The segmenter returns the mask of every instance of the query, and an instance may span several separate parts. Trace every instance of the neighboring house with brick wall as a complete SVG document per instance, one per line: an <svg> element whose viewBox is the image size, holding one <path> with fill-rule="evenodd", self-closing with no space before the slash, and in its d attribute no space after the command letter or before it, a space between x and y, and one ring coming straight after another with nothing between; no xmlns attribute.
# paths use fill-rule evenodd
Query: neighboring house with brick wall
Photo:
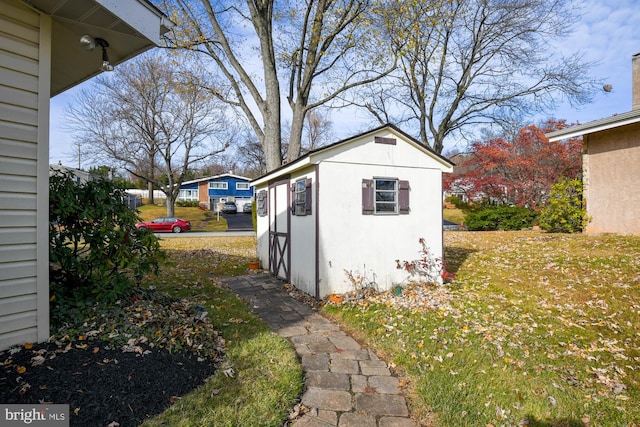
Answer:
<svg viewBox="0 0 640 427"><path fill-rule="evenodd" d="M246 177L236 175L229 173L217 175L183 182L180 187L178 201L197 201L208 209L215 211L226 201L231 201L235 202L239 212L241 212L245 204L252 202L253 194L253 188L250 184L250 179Z"/></svg>
<svg viewBox="0 0 640 427"><path fill-rule="evenodd" d="M550 141L556 141L582 135L584 144L583 159L583 180L584 190L583 195L589 221L584 231L588 234L610 233L636 235L640 235L640 54L635 54L632 60L632 71L633 87L631 111L546 134Z"/></svg>

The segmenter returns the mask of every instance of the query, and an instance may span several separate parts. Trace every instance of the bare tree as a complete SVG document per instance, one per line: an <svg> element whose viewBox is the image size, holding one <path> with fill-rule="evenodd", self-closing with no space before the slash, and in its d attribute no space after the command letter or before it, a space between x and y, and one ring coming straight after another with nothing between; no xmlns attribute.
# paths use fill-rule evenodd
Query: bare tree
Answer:
<svg viewBox="0 0 640 427"><path fill-rule="evenodd" d="M302 146L302 151L306 153L321 147L331 142L333 136L332 127L332 123L329 118L328 114L322 112L318 109L315 109L308 112L305 119L305 128L303 134L304 136Z"/></svg>
<svg viewBox="0 0 640 427"><path fill-rule="evenodd" d="M288 90L287 99L292 110L292 116L289 141L287 152L287 162L293 161L301 154L306 115L312 110L324 105L356 88L376 81L392 72L395 68L395 56L389 44L380 42L386 34L385 28L377 25L376 10L370 1L362 0L317 0L306 2L306 7L301 11L294 7L290 8L288 19L280 20L282 32L288 35L278 46L283 60L281 65L288 74ZM296 16L304 16L301 20Z"/></svg>
<svg viewBox="0 0 640 427"><path fill-rule="evenodd" d="M280 73L288 78L287 98L293 114L286 158L289 162L300 155L305 115L312 109L327 103L355 87L374 81L393 70L393 57L384 45L374 48L371 39L376 30L366 15L370 2L365 0L310 0L303 3L291 0L248 0L240 2L234 0L200 1L175 0L166 2L167 8L176 7L178 25L171 34L170 46L196 51L213 60L216 66L216 78L226 81L226 89L215 88L214 95L240 110L257 136L265 156L267 170L271 171L282 164L281 94Z"/></svg>
<svg viewBox="0 0 640 427"><path fill-rule="evenodd" d="M67 108L66 115L68 126L78 140L93 148L94 157L108 164L118 165L133 175L152 183L167 195L167 216L174 216L174 205L179 193L179 188L190 167L214 156L229 146L232 137L225 118L224 104L217 101L209 92L201 90L202 80L200 70L181 61L182 65L178 66L178 61L151 54L146 54L116 68L114 72L97 78L92 88L81 92L77 99Z"/></svg>
<svg viewBox="0 0 640 427"><path fill-rule="evenodd" d="M559 57L553 46L569 33L577 13L571 0L392 0L387 2L386 15L388 25L395 27L393 43L400 53L400 72L376 88L370 87L357 104L368 109L379 122L412 123L418 128L420 141L441 153L446 138L453 134L464 135L482 124L508 122L515 116L547 111L558 99L565 98L576 105L588 102L598 83L587 77L587 70L593 64L583 61L579 54L566 58Z"/></svg>
<svg viewBox="0 0 640 427"><path fill-rule="evenodd" d="M272 0L248 0L243 4L234 0L208 1L175 0L165 2L165 9L175 11L173 18L178 24L170 34L169 47L189 50L201 53L206 58L213 60L215 67L213 80L226 82L224 87L203 84L203 87L220 100L240 110L261 143L269 171L279 166L282 160L280 151L281 135L280 85L276 65L276 56L273 44L273 27L274 5ZM259 77L253 72L258 68Z"/></svg>
<svg viewBox="0 0 640 427"><path fill-rule="evenodd" d="M246 170L250 170L255 177L268 173L267 172L266 162L262 146L259 141L258 141L248 135L244 137L243 141L238 144L236 150L239 156L239 160L244 168Z"/></svg>

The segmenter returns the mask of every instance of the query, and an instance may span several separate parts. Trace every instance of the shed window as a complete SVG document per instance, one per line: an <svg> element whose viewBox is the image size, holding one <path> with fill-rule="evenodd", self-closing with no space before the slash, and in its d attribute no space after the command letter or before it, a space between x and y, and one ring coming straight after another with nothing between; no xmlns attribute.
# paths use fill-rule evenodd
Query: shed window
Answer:
<svg viewBox="0 0 640 427"><path fill-rule="evenodd" d="M293 215L301 216L310 215L312 212L312 195L311 178L305 178L307 179L302 179L295 182L291 189L293 194L292 211Z"/></svg>
<svg viewBox="0 0 640 427"><path fill-rule="evenodd" d="M374 190L374 213L379 214L398 213L398 182L394 179L375 179L374 182L375 185Z"/></svg>
<svg viewBox="0 0 640 427"><path fill-rule="evenodd" d="M257 215L262 217L267 215L267 194L266 190L263 190L257 193Z"/></svg>
<svg viewBox="0 0 640 427"><path fill-rule="evenodd" d="M409 206L409 193L410 189L408 181L404 181L393 178L376 178L372 179L363 179L362 184L362 213L366 215L377 214L377 215L394 214L408 214L410 209Z"/></svg>

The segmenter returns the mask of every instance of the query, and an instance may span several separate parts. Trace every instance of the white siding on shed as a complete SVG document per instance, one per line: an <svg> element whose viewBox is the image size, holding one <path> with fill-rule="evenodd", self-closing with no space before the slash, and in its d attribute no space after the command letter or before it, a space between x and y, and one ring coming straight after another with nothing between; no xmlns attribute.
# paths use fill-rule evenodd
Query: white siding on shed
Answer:
<svg viewBox="0 0 640 427"><path fill-rule="evenodd" d="M12 0L0 0L0 350L15 344L45 340L48 336L48 247L38 248L36 243L39 237L42 242L47 242L48 208L48 196L47 179L38 182L38 174L47 173L48 157L49 83L50 69L50 18L34 11L20 2Z"/></svg>
<svg viewBox="0 0 640 427"><path fill-rule="evenodd" d="M275 220L291 223L286 235L288 252L282 258L290 259L287 277L294 286L316 297L353 290L361 279L380 290L385 290L409 280L409 273L396 267L396 260L412 261L420 257L420 239L424 238L434 258L441 258L443 253L442 234L442 172L451 172L453 165L390 124L363 134L314 151L254 181L257 201L272 183L283 182L290 187L303 180L310 184L312 205L305 215L293 215L291 203L274 213L257 217L258 255L264 268L269 268L273 275L273 249L268 236L272 234ZM368 183L376 181L393 184L391 200L388 190L378 190L380 203L374 204L375 196ZM268 206L272 211L276 204L269 200ZM290 200L296 196L291 191Z"/></svg>
<svg viewBox="0 0 640 427"><path fill-rule="evenodd" d="M291 255L290 278L292 283L301 290L311 295L316 295L316 285L315 280L316 272L315 268L316 252L316 244L315 225L317 210L315 200L317 184L316 181L315 168L312 167L302 171L298 171L291 175L290 181L292 185L301 180L305 181L311 179L312 195L311 193L312 205L311 213L304 215L291 215L291 236L296 236L290 241ZM290 211L294 208L289 207Z"/></svg>
<svg viewBox="0 0 640 427"><path fill-rule="evenodd" d="M442 258L442 212L441 203L442 171L435 169L355 163L347 164L337 161L325 161L320 166L321 186L320 213L320 243L319 252L321 297L331 293L342 293L354 290L354 284L349 281L347 272L382 290L390 289L394 284L405 283L409 276L407 272L396 268L395 260L414 260L419 258L419 238L424 238L435 257ZM362 215L362 179L372 179L373 177L392 178L408 181L410 186L410 213L405 215L394 214L386 215Z"/></svg>

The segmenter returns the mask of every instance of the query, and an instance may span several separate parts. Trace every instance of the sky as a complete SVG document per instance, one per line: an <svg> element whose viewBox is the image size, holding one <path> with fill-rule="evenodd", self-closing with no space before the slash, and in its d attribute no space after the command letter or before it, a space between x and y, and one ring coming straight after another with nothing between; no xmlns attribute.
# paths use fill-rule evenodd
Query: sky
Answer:
<svg viewBox="0 0 640 427"><path fill-rule="evenodd" d="M577 52L583 53L585 61L595 61L599 63L591 69L591 77L610 84L614 89L610 92L601 91L594 96L593 102L577 109L566 103L561 103L555 111L549 111L546 117L566 120L570 123L584 123L629 111L631 107L631 62L633 54L640 53L640 0L585 0L581 20L575 24L573 35L557 46L552 48L558 49L567 56ZM74 151L73 135L64 130L64 110L74 99L83 86L92 83L88 81L51 99L50 142L50 163L60 163L72 167L78 167L77 155ZM336 137L340 139L363 132L363 125L369 121L364 114L349 113L351 114L333 114L331 118ZM88 169L88 159L81 159L80 168Z"/></svg>

